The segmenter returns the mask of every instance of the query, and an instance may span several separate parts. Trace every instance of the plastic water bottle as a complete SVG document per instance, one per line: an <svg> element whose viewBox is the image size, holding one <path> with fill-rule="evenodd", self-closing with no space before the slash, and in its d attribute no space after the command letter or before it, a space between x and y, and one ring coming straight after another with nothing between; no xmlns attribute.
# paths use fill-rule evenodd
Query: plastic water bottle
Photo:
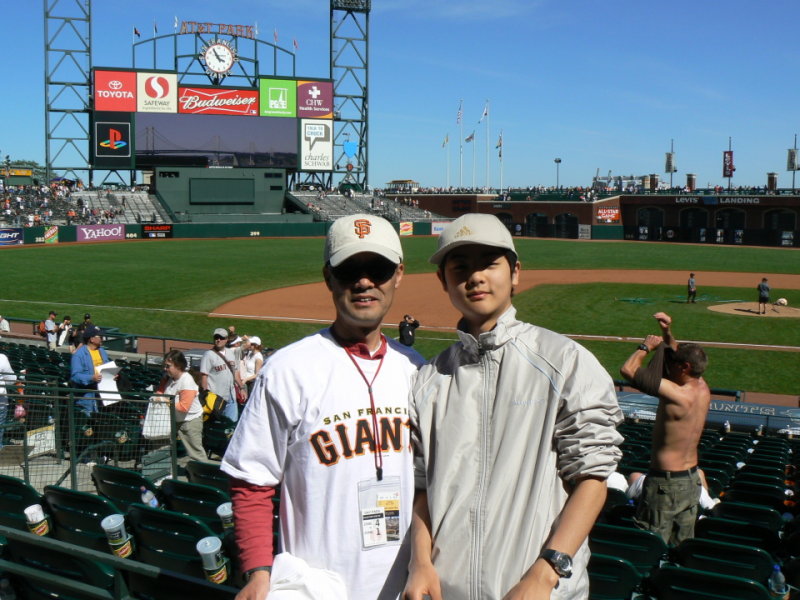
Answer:
<svg viewBox="0 0 800 600"><path fill-rule="evenodd" d="M4 578L0 580L0 600L17 600L17 595L8 578Z"/></svg>
<svg viewBox="0 0 800 600"><path fill-rule="evenodd" d="M153 492L144 486L140 487L141 494L141 498L142 504L155 508L159 508L159 503Z"/></svg>
<svg viewBox="0 0 800 600"><path fill-rule="evenodd" d="M788 586L787 588L785 577L782 572L779 564L774 564L773 571L768 580L768 587L772 597L775 598L784 598L788 591Z"/></svg>
<svg viewBox="0 0 800 600"><path fill-rule="evenodd" d="M729 421L727 420L726 420L723 425L723 428L725 433L729 433L731 430L731 426Z"/></svg>

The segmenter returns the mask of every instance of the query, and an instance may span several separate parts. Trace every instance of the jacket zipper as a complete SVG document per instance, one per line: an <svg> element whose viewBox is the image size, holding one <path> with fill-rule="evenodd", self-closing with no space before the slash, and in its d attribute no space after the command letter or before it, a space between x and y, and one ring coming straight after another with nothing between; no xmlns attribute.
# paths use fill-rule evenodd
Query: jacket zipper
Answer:
<svg viewBox="0 0 800 600"><path fill-rule="evenodd" d="M475 537L472 547L471 558L472 567L471 571L474 575L472 592L471 597L475 600L481 600L482 576L482 542L485 523L483 516L483 509L487 476L490 434L490 413L489 406L491 383L489 379L491 362L485 351L481 349L480 354L484 386L481 410L481 416L480 473L475 506L476 524L474 533Z"/></svg>

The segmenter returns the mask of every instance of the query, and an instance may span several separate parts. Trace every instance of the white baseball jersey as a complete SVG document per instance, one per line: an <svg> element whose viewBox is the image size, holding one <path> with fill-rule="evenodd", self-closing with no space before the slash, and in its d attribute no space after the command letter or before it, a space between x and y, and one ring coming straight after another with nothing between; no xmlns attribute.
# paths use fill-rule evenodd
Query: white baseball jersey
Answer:
<svg viewBox="0 0 800 600"><path fill-rule="evenodd" d="M409 437L408 394L414 377L423 360L415 351L389 339L384 360L354 358L369 381L375 376L372 389L383 464L383 482L376 481L375 431L367 384L345 349L334 341L328 328L278 351L265 362L221 465L227 474L255 485L274 486L281 484L280 520L283 549L307 561L313 567L329 569L341 575L353 600L396 598L404 586L409 555L399 546L409 525L413 498L413 462ZM390 491L392 482L396 482L396 491Z"/></svg>

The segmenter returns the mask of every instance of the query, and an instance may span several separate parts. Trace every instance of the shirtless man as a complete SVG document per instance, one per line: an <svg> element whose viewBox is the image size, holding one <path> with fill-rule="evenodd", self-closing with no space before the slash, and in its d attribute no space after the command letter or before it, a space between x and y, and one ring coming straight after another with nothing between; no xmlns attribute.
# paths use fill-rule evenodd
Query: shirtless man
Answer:
<svg viewBox="0 0 800 600"><path fill-rule="evenodd" d="M702 376L707 364L707 356L698 344L678 344L670 330L671 319L666 313L660 312L654 315L662 331L662 336L648 335L620 369L621 374L639 390L660 398L653 433L650 467L634 521L638 527L659 533L668 544L676 544L693 536L698 510L701 482L697 468L698 458L697 448L704 426L710 401L710 391ZM646 355L655 350L655 354L647 368L641 368Z"/></svg>

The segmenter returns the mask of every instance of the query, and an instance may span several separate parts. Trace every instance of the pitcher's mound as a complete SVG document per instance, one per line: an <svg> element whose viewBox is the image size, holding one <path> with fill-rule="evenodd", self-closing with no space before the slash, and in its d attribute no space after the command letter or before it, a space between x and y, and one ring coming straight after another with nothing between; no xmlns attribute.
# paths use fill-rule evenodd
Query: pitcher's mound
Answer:
<svg viewBox="0 0 800 600"><path fill-rule="evenodd" d="M739 302L737 303L731 303L708 306L709 310L730 314L746 316L771 317L787 317L800 318L800 309L787 306L781 306L774 304L768 304L764 315L758 312L759 307L757 302Z"/></svg>

